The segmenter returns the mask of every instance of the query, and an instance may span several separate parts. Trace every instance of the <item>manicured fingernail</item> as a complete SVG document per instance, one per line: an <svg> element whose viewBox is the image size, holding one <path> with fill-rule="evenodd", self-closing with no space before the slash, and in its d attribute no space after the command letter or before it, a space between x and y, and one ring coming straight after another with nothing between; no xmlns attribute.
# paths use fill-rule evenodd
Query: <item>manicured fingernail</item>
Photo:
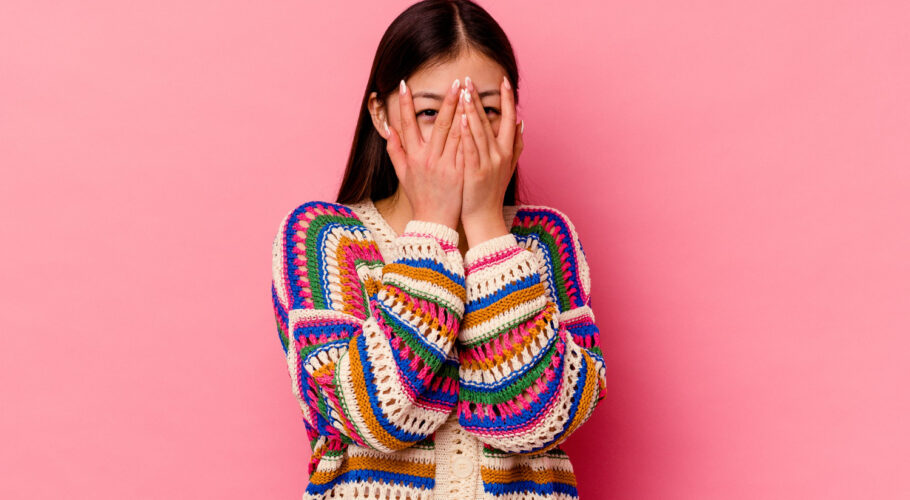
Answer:
<svg viewBox="0 0 910 500"><path fill-rule="evenodd" d="M465 100L467 103L471 103L472 102L471 95L470 91L466 91L465 94Z"/></svg>
<svg viewBox="0 0 910 500"><path fill-rule="evenodd" d="M509 81L507 76L504 76L504 82L506 89L510 89L512 88Z"/></svg>
<svg viewBox="0 0 910 500"><path fill-rule="evenodd" d="M385 133L388 135L390 135L390 133L387 121L384 121L384 125Z"/></svg>
<svg viewBox="0 0 910 500"><path fill-rule="evenodd" d="M459 97L459 102L463 102L465 93L465 89L461 89Z"/></svg>
<svg viewBox="0 0 910 500"><path fill-rule="evenodd" d="M523 120L522 119L520 132L523 136L523 133L525 125L525 121Z"/></svg>
<svg viewBox="0 0 910 500"><path fill-rule="evenodd" d="M404 80L403 78L400 82L400 94L403 95L406 93L407 88Z"/></svg>
<svg viewBox="0 0 910 500"><path fill-rule="evenodd" d="M452 85L451 90L451 92L453 95L460 86L460 81L459 79L455 79Z"/></svg>
<svg viewBox="0 0 910 500"><path fill-rule="evenodd" d="M473 83L469 76L466 76L465 79L465 85L469 92L472 91L473 91Z"/></svg>

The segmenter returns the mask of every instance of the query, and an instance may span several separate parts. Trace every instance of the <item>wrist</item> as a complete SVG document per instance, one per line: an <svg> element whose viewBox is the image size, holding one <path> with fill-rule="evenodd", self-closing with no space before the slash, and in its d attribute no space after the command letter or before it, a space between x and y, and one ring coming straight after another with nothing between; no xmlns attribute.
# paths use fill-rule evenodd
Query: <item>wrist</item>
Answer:
<svg viewBox="0 0 910 500"><path fill-rule="evenodd" d="M470 218L466 219L462 219L462 223L465 235L469 248L474 247L484 242L497 237L509 234L509 228L507 228L501 213L499 214L489 214L485 216L474 219Z"/></svg>
<svg viewBox="0 0 910 500"><path fill-rule="evenodd" d="M505 234L487 239L472 246L468 249L464 256L464 262L465 272L470 273L474 267L482 267L491 262L509 258L517 253L521 253L525 250L519 245L516 236L510 232Z"/></svg>

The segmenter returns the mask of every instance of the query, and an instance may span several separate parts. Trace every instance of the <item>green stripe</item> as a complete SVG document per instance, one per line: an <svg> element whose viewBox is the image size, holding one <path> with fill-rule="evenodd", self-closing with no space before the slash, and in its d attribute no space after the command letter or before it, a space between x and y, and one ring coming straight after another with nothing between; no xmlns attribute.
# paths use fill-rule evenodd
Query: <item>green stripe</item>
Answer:
<svg viewBox="0 0 910 500"><path fill-rule="evenodd" d="M564 311L568 310L570 306L569 297L566 291L565 277L562 272L561 267L562 263L559 257L558 245L552 235L545 229L543 225L538 224L528 228L520 226L512 228L512 232L523 235L536 234L545 243L546 251L550 257L550 261L553 266L552 272L556 290L560 304L559 311ZM566 244L571 244L571 241Z"/></svg>
<svg viewBox="0 0 910 500"><path fill-rule="evenodd" d="M521 394L537 380L541 377L545 370L550 364L551 359L555 355L557 346L559 339L551 344L551 346L537 364L522 377L502 390L493 393L476 391L463 386L459 387L459 399L466 401L480 403L493 404L504 403L514 399L519 394Z"/></svg>

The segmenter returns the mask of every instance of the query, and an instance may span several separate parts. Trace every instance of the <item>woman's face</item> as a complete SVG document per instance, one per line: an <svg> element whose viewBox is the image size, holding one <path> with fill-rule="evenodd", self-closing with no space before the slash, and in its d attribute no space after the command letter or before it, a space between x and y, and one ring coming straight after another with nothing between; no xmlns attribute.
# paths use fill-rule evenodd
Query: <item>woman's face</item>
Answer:
<svg viewBox="0 0 910 500"><path fill-rule="evenodd" d="M443 98L457 77L463 89L466 76L470 76L481 98L481 103L494 132L497 136L501 119L501 107L500 84L506 72L499 64L483 55L471 51L452 61L415 72L406 81L413 100L417 123L424 141L429 141L437 114L441 107ZM389 95L384 105L379 101L375 93L371 97L369 106L375 127L383 137L387 138L383 125L383 120L388 119L389 126L395 128L401 137L401 119L399 105L399 95L397 89ZM458 123L457 119L452 122Z"/></svg>

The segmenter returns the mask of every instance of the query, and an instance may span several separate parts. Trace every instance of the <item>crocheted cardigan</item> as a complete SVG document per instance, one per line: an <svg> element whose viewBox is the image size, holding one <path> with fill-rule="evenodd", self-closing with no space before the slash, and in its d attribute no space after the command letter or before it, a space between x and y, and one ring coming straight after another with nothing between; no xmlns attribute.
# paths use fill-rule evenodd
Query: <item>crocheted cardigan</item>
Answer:
<svg viewBox="0 0 910 500"><path fill-rule="evenodd" d="M351 207L360 206L309 200L290 211L281 221L273 245L272 299L279 337L312 451L304 499L368 497L434 499L434 433L456 410L460 426L483 443L480 467L484 498L513 499L578 498L576 482L568 456L559 446L588 419L606 393L606 370L590 300L590 273L581 242L569 217L554 208L537 205L506 206L503 213L511 232L477 244L462 257L458 249L458 231L437 222L411 220L400 235L385 241L388 263L383 259L378 238Z"/></svg>

